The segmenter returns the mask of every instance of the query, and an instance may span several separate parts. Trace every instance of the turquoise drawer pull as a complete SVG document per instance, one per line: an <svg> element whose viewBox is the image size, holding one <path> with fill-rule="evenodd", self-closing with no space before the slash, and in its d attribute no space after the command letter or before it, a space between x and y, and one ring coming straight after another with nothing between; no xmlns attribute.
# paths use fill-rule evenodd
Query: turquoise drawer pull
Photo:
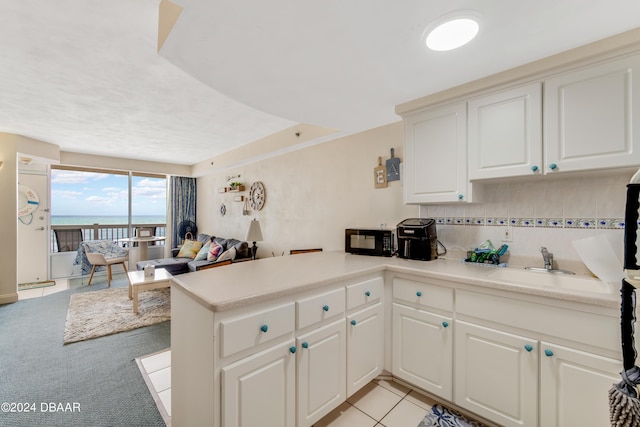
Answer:
<svg viewBox="0 0 640 427"><path fill-rule="evenodd" d="M367 297L371 296L371 292L370 291L366 291L365 294Z"/></svg>
<svg viewBox="0 0 640 427"><path fill-rule="evenodd" d="M421 291L417 291L419 292L416 292L416 296L421 297L422 296L422 292Z"/></svg>
<svg viewBox="0 0 640 427"><path fill-rule="evenodd" d="M307 343L306 341L302 343L302 347L306 349L307 349L309 345L308 342Z"/></svg>
<svg viewBox="0 0 640 427"><path fill-rule="evenodd" d="M547 357L550 357L554 355L553 351L549 349L545 349L544 352Z"/></svg>
<svg viewBox="0 0 640 427"><path fill-rule="evenodd" d="M533 165L532 167L531 165L531 170L534 172L538 171L538 169L539 169L537 165Z"/></svg>
<svg viewBox="0 0 640 427"><path fill-rule="evenodd" d="M462 200L464 198L463 194L459 194L458 197L459 200Z"/></svg>
<svg viewBox="0 0 640 427"><path fill-rule="evenodd" d="M296 353L297 350L295 346L291 346L293 347L290 347L289 351L293 354Z"/></svg>
<svg viewBox="0 0 640 427"><path fill-rule="evenodd" d="M549 167L551 170L555 170L557 168L557 164L553 163L549 165Z"/></svg>
<svg viewBox="0 0 640 427"><path fill-rule="evenodd" d="M443 321L442 324L443 327L446 328L449 326L449 323L445 321Z"/></svg>
<svg viewBox="0 0 640 427"><path fill-rule="evenodd" d="M327 312L329 311L329 307L328 305L324 305L323 308L324 311Z"/></svg>
<svg viewBox="0 0 640 427"><path fill-rule="evenodd" d="M265 324L261 326L260 330L265 333L268 331L268 325Z"/></svg>
<svg viewBox="0 0 640 427"><path fill-rule="evenodd" d="M356 320L353 320L349 323L351 323L351 325L355 326L357 324Z"/></svg>
<svg viewBox="0 0 640 427"><path fill-rule="evenodd" d="M533 349L534 348L530 345L528 344L524 346L524 348L527 352L531 352Z"/></svg>

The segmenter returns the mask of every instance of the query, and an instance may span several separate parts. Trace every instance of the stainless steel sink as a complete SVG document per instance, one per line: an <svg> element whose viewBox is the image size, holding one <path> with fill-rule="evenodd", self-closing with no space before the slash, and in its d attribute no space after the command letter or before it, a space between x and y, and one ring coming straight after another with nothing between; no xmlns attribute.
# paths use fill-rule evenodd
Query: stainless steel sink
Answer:
<svg viewBox="0 0 640 427"><path fill-rule="evenodd" d="M612 287L609 285L595 278L583 277L565 273L560 273L561 270L547 270L543 268L539 269L532 268L528 269L505 268L497 269L486 277L489 279L514 284L540 288L553 288L563 290L604 294L612 293Z"/></svg>
<svg viewBox="0 0 640 427"><path fill-rule="evenodd" d="M547 269L543 267L525 267L525 271L526 270L534 272L543 272L553 274L561 274L574 275L575 273L571 271L559 269Z"/></svg>

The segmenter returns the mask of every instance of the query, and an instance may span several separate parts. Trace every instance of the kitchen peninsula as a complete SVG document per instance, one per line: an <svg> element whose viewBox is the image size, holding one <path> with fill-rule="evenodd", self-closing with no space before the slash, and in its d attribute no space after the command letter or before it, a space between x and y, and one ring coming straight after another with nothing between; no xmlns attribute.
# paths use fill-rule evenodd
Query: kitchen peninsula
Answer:
<svg viewBox="0 0 640 427"><path fill-rule="evenodd" d="M513 268L491 268L465 264L454 258L427 262L326 252L263 259L175 277L172 292L172 424L176 426L199 425L225 426L256 425L310 426L383 371L389 371L398 380L501 425L562 425L565 418L582 425L605 425L608 419L607 390L619 380L620 362L619 302L617 288L590 277L554 277Z"/></svg>

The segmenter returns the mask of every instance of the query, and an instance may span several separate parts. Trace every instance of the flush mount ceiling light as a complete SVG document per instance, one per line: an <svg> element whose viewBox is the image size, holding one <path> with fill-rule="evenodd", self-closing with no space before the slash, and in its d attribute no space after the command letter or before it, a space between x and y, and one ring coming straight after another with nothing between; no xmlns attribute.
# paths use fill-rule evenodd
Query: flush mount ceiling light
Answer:
<svg viewBox="0 0 640 427"><path fill-rule="evenodd" d="M462 46L471 41L477 34L479 30L479 24L477 18L466 16L463 17L459 16L454 17L450 17L431 26L427 29L426 44L429 49L436 51L448 51Z"/></svg>

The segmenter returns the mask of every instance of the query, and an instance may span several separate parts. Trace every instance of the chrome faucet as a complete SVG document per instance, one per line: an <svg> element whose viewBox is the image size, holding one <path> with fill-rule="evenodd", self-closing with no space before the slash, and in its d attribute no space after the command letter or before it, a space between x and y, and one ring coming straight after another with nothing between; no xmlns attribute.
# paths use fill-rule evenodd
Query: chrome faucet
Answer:
<svg viewBox="0 0 640 427"><path fill-rule="evenodd" d="M544 268L547 270L552 270L553 268L553 254L549 252L548 251L546 247L541 247L540 250L544 260Z"/></svg>

